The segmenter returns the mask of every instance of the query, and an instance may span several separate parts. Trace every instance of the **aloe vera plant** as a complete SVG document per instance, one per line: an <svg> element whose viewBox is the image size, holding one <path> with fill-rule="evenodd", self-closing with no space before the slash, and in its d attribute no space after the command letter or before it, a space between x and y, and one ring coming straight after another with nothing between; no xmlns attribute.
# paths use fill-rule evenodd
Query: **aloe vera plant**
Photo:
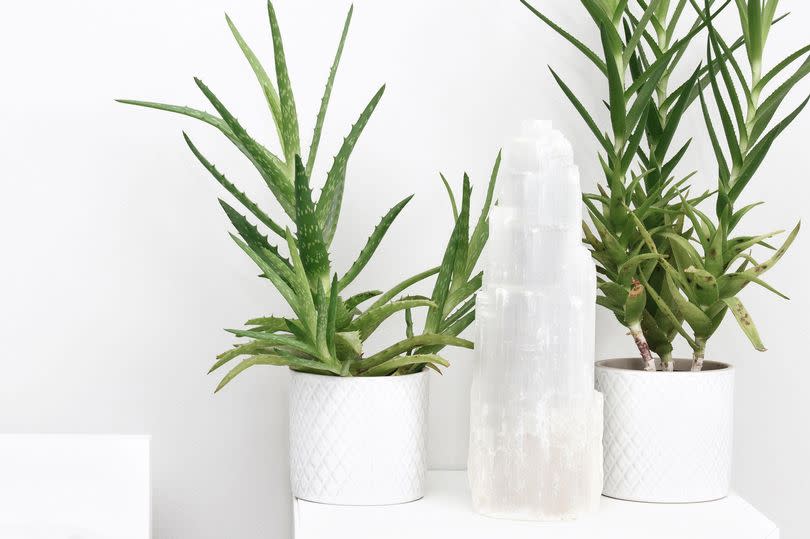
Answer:
<svg viewBox="0 0 810 539"><path fill-rule="evenodd" d="M413 196L405 197L383 216L353 264L341 275L332 267L329 252L339 219L349 158L383 94L384 85L372 96L335 156L318 199L313 198L311 179L333 85L354 9L349 10L323 94L306 160L302 156L299 123L279 26L272 2L267 4L274 51L275 82L271 78L228 16L226 22L259 82L278 134L281 152L278 156L251 137L213 91L198 78L195 83L217 113L148 101L119 100L123 103L186 115L216 127L252 162L294 229L273 218L217 169L184 133L185 141L195 157L244 210L239 210L223 199L219 202L236 232L230 235L241 250L247 254L288 304L292 316L263 316L246 321L245 328L227 330L246 341L219 355L209 374L236 360L236 365L221 379L216 392L249 367L257 365L286 366L298 371L333 376L383 376L416 372L426 367L438 370L449 363L438 354L446 345L472 349L473 343L458 336L474 319L474 292L480 287L481 275L471 276L488 235L488 215L498 170L498 159L489 182L487 198L474 230L470 233L470 179L464 176L461 211L454 215L454 226L441 264L409 278L385 292L376 289L345 297L345 290L354 283L375 252L392 224ZM366 354L365 342L386 319L404 311L406 322L406 338L373 354ZM431 297L405 295L408 288L435 275L436 281ZM427 309L425 329L417 335L413 332L412 311L419 308Z"/></svg>
<svg viewBox="0 0 810 539"><path fill-rule="evenodd" d="M585 241L590 247L600 275L598 303L613 312L621 323L627 327L649 372L658 369L653 353L659 356L663 370L673 370L673 341L679 334L693 347L696 371L702 366L706 343L730 308L756 346L756 330L736 295L749 282L759 283L760 264L730 270L728 265L738 259L753 261L744 251L755 245L761 245L771 236L731 238L731 230L756 203L733 213L733 203L759 166L776 136L794 119L801 106L767 134L754 151L753 140L761 135L787 92L804 74L801 68L761 111L757 92L747 91L748 115L738 132L726 130L728 113L717 87L723 83L730 97L737 98L728 76L729 65L742 80L735 53L744 46L749 53L753 79L747 87L759 91L781 71L808 51L799 50L764 76L755 75L768 29L782 18L775 17L777 1L735 0L743 23L743 36L726 44L714 29L713 21L732 1L698 4L693 0L621 0L579 0L598 28L603 50L598 54L529 3L521 0L539 19L572 44L596 67L608 84L608 127L604 128L560 76L552 69L553 77L600 145L599 161L606 180L596 192L583 195L593 227L583 223ZM673 150L672 144L683 131L681 121L687 109L700 101L715 149L719 151L720 175L718 190L690 196L692 172L682 173L677 170L692 140ZM726 134L731 136L734 167L725 169L703 96L709 87L714 92ZM670 79L682 63L687 48L704 32L712 43L704 63L688 68L681 84L670 89ZM715 194L718 225L698 208ZM779 259L796 234L797 228L776 256L764 264L766 269ZM683 25L685 13L694 13L693 22ZM749 9L762 16L748 17ZM696 331L691 336L684 324Z"/></svg>

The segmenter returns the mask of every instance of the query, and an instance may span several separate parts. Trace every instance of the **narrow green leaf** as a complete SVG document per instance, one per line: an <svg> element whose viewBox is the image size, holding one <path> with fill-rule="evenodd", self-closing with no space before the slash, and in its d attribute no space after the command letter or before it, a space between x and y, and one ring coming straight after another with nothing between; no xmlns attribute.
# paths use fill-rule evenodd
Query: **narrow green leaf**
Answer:
<svg viewBox="0 0 810 539"><path fill-rule="evenodd" d="M728 195L731 202L735 202L759 168L776 138L790 125L806 106L810 98L809 96L800 105L762 137L762 139L749 153L745 165L738 178L731 187Z"/></svg>
<svg viewBox="0 0 810 539"><path fill-rule="evenodd" d="M602 72L606 74L606 65L598 55L584 44L536 9L526 0L521 0L521 3L525 6L542 21L561 36L568 41L581 52Z"/></svg>
<svg viewBox="0 0 810 539"><path fill-rule="evenodd" d="M400 311L421 307L431 307L435 308L436 304L432 301L419 299L406 299L404 300L391 302L368 310L352 322L350 329L359 331L361 340L365 341L387 318Z"/></svg>
<svg viewBox="0 0 810 539"><path fill-rule="evenodd" d="M249 368L256 365L287 366L293 368L298 368L311 369L318 372L339 374L324 364L320 362L298 358L294 356L266 355L258 355L243 361L229 372L221 381L215 390L215 393L221 390L237 376Z"/></svg>
<svg viewBox="0 0 810 539"><path fill-rule="evenodd" d="M652 0L649 5L645 10L638 22L631 37L627 43L623 54L623 58L625 66L629 63L630 57L635 51L639 44L644 31L655 12L661 4L660 0Z"/></svg>
<svg viewBox="0 0 810 539"><path fill-rule="evenodd" d="M465 272L467 265L469 246L469 222L472 186L468 176L465 172L463 179L462 198L462 207L456 222L456 226L460 228L458 232L458 237L459 241L456 247L456 252L454 260L452 277L450 287L450 292L454 291L463 285L466 281L467 276Z"/></svg>
<svg viewBox="0 0 810 539"><path fill-rule="evenodd" d="M328 247L331 243L336 229L342 203L348 160L363 131L383 94L385 89L384 84L376 93L360 115L357 121L352 127L349 134L344 140L327 175L326 181L317 204L317 213L324 235L324 242Z"/></svg>
<svg viewBox="0 0 810 539"><path fill-rule="evenodd" d="M454 223L458 218L458 211L455 196L447 180L441 172L439 175L442 182L448 195L451 206L453 217Z"/></svg>
<svg viewBox="0 0 810 539"><path fill-rule="evenodd" d="M305 168L299 155L295 155L295 178L296 228L297 244L303 265L311 286L317 290L315 282L322 282L329 273L330 265L328 255L324 241L324 236L317 218L316 208L312 200L312 194Z"/></svg>
<svg viewBox="0 0 810 539"><path fill-rule="evenodd" d="M337 51L330 69L326 85L317 117L306 165L306 174L311 177L316 157L327 110L336 74L340 61L347 36L353 12L353 5L351 5L345 20Z"/></svg>
<svg viewBox="0 0 810 539"><path fill-rule="evenodd" d="M757 329L750 315L740 300L735 297L730 298L725 298L722 300L728 307L734 316L743 332L749 339L756 350L762 352L767 351L760 337Z"/></svg>
<svg viewBox="0 0 810 539"><path fill-rule="evenodd" d="M274 51L275 69L279 93L281 120L282 143L287 164L291 169L296 155L301 155L298 120L294 98L286 62L285 52L275 11L272 2L268 0L267 8L271 29Z"/></svg>
<svg viewBox="0 0 810 539"><path fill-rule="evenodd" d="M801 227L801 223L798 223L788 236L782 245L774 254L770 259L762 263L754 265L751 269L747 270L746 273L757 275L761 275L776 265L781 259L793 243L799 232Z"/></svg>
<svg viewBox="0 0 810 539"><path fill-rule="evenodd" d="M343 290L357 277L369 261L380 244L391 225L402 210L411 200L413 195L411 195L400 202L392 208L385 214L368 239L358 257L346 273L340 280L338 284L338 289Z"/></svg>
<svg viewBox="0 0 810 539"><path fill-rule="evenodd" d="M184 131L183 135L186 142L194 155L216 180L221 185L238 201L260 221L278 235L284 237L284 229L271 218L243 192L241 191L211 164L199 151Z"/></svg>
<svg viewBox="0 0 810 539"><path fill-rule="evenodd" d="M199 79L195 78L195 82L206 97L223 118L244 149L244 153L254 165L260 173L268 186L281 205L291 218L294 218L293 188L292 183L284 169L284 165L268 152L247 133L238 121L228 110L210 89Z"/></svg>
<svg viewBox="0 0 810 539"><path fill-rule="evenodd" d="M471 275L480 257L489 236L489 216L500 166L502 153L499 150L490 176L486 196L477 222L470 239L467 260L467 265L465 271L465 279Z"/></svg>
<svg viewBox="0 0 810 539"><path fill-rule="evenodd" d="M386 303L398 295L411 286L430 277L439 273L441 267L435 267L415 275L401 282L383 294L372 304L371 308L377 307Z"/></svg>
<svg viewBox="0 0 810 539"><path fill-rule="evenodd" d="M387 361L379 365L364 372L364 376L384 376L391 373L397 369L405 366L420 365L427 363L448 367L450 363L439 356L431 354L401 356Z"/></svg>
<svg viewBox="0 0 810 539"><path fill-rule="evenodd" d="M552 75L566 96L580 115L603 148L610 157L615 157L615 152L612 146L601 132L596 123L588 112L586 108L571 90L557 74L554 70L549 67Z"/></svg>
<svg viewBox="0 0 810 539"><path fill-rule="evenodd" d="M352 311L360 305L366 301L382 294L382 291L376 290L368 291L357 294L350 297L345 301L345 306L347 310Z"/></svg>
<svg viewBox="0 0 810 539"><path fill-rule="evenodd" d="M601 38L607 66L607 72L609 95L609 107L611 123L615 140L622 144L624 143L626 136L626 129L625 122L626 118L623 75L624 69L624 65L618 66L616 61L612 56L611 44L609 42L608 35L603 26L600 29Z"/></svg>
<svg viewBox="0 0 810 539"><path fill-rule="evenodd" d="M245 41L240 33L228 15L226 13L225 18L230 30L253 71L261 87L276 126L280 139L283 135L281 128L283 122L281 112L279 97L276 89L266 71L257 57Z"/></svg>
<svg viewBox="0 0 810 539"><path fill-rule="evenodd" d="M474 344L471 341L448 335L424 333L396 343L381 351L363 360L356 368L356 372L360 374L383 363L388 360L414 349L424 346L440 345L449 346L455 346L463 348L472 349Z"/></svg>

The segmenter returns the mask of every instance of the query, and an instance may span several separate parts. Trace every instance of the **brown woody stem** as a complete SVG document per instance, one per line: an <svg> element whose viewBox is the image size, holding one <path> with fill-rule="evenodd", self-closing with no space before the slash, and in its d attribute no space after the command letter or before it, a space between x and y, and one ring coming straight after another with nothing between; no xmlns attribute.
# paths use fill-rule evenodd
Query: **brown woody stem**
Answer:
<svg viewBox="0 0 810 539"><path fill-rule="evenodd" d="M649 345L639 323L632 323L629 327L630 332L640 353L645 366L645 371L655 372L656 370L655 361L651 353Z"/></svg>

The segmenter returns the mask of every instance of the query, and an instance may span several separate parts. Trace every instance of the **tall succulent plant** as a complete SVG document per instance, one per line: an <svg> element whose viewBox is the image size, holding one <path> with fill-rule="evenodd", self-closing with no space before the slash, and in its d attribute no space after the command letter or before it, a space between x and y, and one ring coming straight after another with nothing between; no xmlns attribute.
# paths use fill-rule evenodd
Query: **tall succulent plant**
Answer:
<svg viewBox="0 0 810 539"><path fill-rule="evenodd" d="M235 230L233 241L250 257L291 308L292 316L269 316L250 319L243 328L227 331L248 340L219 355L209 373L239 359L218 385L217 392L238 375L254 365L286 366L302 372L340 376L382 376L415 372L427 366L436 370L449 364L438 353L446 346L472 348L472 343L457 336L474 321L474 292L480 287L481 275L471 277L488 234L488 214L498 169L498 160L489 182L488 195L473 233L469 232L471 183L465 174L461 210L455 217L455 224L441 264L409 278L385 292L372 290L344 297L345 290L355 281L376 251L391 225L413 196L406 197L387 212L374 229L354 263L340 276L331 265L329 250L339 221L348 160L386 87L381 87L366 106L336 154L319 197L314 199L310 183L334 81L350 25L353 9L349 10L329 74L305 162L302 156L299 124L279 26L272 3L267 3L274 50L275 83L229 17L226 22L259 82L278 133L281 155L275 154L251 137L220 99L199 78L194 80L217 114L196 109L148 101L119 100L123 103L172 112L198 119L218 129L251 161L294 227L294 231L273 218L219 171L184 133L186 143L199 162L250 216L245 215L223 199L219 202ZM406 316L406 339L368 356L363 344L385 320L402 311ZM431 297L403 295L410 287L433 276L437 277ZM427 308L425 329L419 334L413 334L412 309ZM275 245L281 243L287 255Z"/></svg>
<svg viewBox="0 0 810 539"><path fill-rule="evenodd" d="M802 108L798 109L766 135L755 151L751 140L762 134L786 92L804 75L801 69L763 110L758 112L758 92L771 78L808 51L800 49L762 78L755 74L746 94L750 112L736 135L718 90L718 78L732 98L737 99L728 74L730 64L742 81L734 53L745 44L753 66L761 64L761 47L771 25L775 23L776 1L736 0L743 23L743 36L726 45L714 28L712 21L731 3L727 0L714 9L714 0L699 5L693 0L636 0L579 0L598 28L603 48L599 55L526 1L521 0L537 17L572 44L601 72L608 85L608 128L604 130L567 84L552 69L552 75L599 143L605 185L583 196L594 230L584 223L585 242L590 246L600 274L598 303L612 311L633 337L647 370L657 370L654 353L659 356L663 369L673 370L673 341L680 333L694 350L696 371L702 366L706 343L730 308L749 337L758 345L756 330L735 294L750 282L760 283L761 264L729 270L729 265L739 258L748 259L745 249L762 244L771 236L730 238L731 230L756 203L733 213L733 205L774 140ZM718 190L689 197L691 173L679 173L677 167L687 152L692 138L676 149L671 146L681 132L681 120L691 105L699 100L706 115L708 130L719 156L720 176ZM705 63L691 69L681 84L671 90L669 82L690 44L705 31L711 44ZM707 87L715 94L725 133L731 137L734 167L725 169L704 98ZM719 226L698 208L716 193ZM677 40L686 11L697 14ZM764 267L771 267L785 252L781 249ZM794 238L797 228L785 244L785 249ZM756 21L757 31L751 30L751 20ZM695 247L702 247L705 255L700 255ZM684 323L695 331L691 336Z"/></svg>
<svg viewBox="0 0 810 539"><path fill-rule="evenodd" d="M710 6L690 0L694 9L705 20L709 30L706 53L709 64L709 84L700 93L701 108L718 165L717 191L714 215L708 215L686 200L682 200L682 211L694 232L690 242L678 235L667 235L673 254L673 264L666 264L668 286L673 290L674 307L681 312L692 333L683 335L694 351L693 371L702 369L707 341L717 330L729 310L754 347L763 352L765 348L751 316L737 295L749 284L754 283L786 299L787 297L762 280L761 276L779 261L796 238L801 225L796 225L778 250L766 242L782 231L739 236L732 234L747 213L763 203L757 202L735 209L737 202L758 171L774 142L806 107L809 97L777 122L773 120L785 98L810 71L810 45L806 45L776 64L771 70L763 73L763 54L769 33L774 23L778 0L736 0L748 65L744 69L711 21ZM804 62L763 100L763 95L781 73L803 58ZM758 261L748 251L755 246L775 251L766 260ZM717 128L708 103L709 88L720 124ZM726 58L721 62L711 62L715 58Z"/></svg>

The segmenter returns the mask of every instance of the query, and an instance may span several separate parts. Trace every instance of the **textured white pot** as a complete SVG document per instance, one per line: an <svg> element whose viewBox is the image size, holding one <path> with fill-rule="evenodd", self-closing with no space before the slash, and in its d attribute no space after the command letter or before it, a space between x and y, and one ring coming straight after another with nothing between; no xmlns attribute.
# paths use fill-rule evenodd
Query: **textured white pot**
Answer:
<svg viewBox="0 0 810 539"><path fill-rule="evenodd" d="M676 360L676 372L646 372L641 370L641 361L636 359L614 359L596 362L596 388L604 395L604 495L632 501L675 503L708 501L725 497L729 492L732 442L734 369L728 364L706 361L702 372L689 372L692 360Z"/></svg>
<svg viewBox="0 0 810 539"><path fill-rule="evenodd" d="M344 378L292 372L290 388L290 465L292 494L298 498L315 502L346 505L382 505L409 502L422 497L426 465L427 408L428 400L428 372L422 372L405 376Z"/></svg>

